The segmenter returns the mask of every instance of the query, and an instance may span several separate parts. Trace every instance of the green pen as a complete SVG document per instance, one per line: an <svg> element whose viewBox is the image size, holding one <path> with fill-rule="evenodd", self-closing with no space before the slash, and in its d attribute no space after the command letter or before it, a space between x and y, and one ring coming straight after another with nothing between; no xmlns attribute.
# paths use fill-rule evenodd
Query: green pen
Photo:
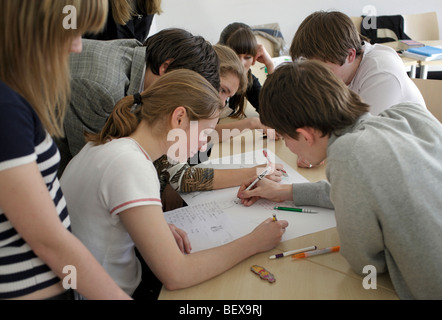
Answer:
<svg viewBox="0 0 442 320"><path fill-rule="evenodd" d="M316 211L312 211L314 210L300 208L286 207L274 207L274 210L289 211L299 212L306 213L319 213Z"/></svg>

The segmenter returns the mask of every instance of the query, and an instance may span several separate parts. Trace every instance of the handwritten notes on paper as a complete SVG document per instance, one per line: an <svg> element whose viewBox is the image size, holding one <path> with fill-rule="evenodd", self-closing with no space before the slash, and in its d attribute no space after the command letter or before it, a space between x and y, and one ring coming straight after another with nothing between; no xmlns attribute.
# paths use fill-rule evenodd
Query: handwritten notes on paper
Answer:
<svg viewBox="0 0 442 320"><path fill-rule="evenodd" d="M329 209L310 207L303 207L309 209L314 209L319 214L307 214L295 212L275 211L273 206L293 206L293 202L277 203L262 199L250 207L244 207L236 198L238 187L216 190L181 194L182 198L186 201L189 206L165 213L166 220L187 232L193 248L193 252L221 245L234 240L251 232L262 222L276 213L278 220L287 220L289 225L282 239L283 241L331 228L336 226L334 211ZM308 182L305 178L279 158L269 151L271 157L274 157L276 163L282 163L289 176L280 183L299 183ZM220 165L202 164L202 166L210 166L219 169L226 168L243 167L243 162L238 163L234 161L221 158L220 163L229 163L229 165ZM243 160L252 157L263 152L260 150L240 155Z"/></svg>
<svg viewBox="0 0 442 320"><path fill-rule="evenodd" d="M235 226L222 209L216 202L207 202L188 207L185 207L170 211L164 213L166 220L169 224L173 224L179 228L186 231L193 248L192 252L195 252L227 243L232 241L238 238L238 234L235 230Z"/></svg>

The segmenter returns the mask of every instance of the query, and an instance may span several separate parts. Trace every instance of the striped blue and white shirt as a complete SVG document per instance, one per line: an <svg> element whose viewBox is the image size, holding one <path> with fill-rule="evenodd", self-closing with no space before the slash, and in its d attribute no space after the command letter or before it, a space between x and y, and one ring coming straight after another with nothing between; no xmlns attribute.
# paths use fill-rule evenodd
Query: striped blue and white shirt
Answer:
<svg viewBox="0 0 442 320"><path fill-rule="evenodd" d="M58 181L57 174L60 158L56 145L50 136L43 127L39 118L31 106L17 93L0 81L0 172L36 161L58 213L61 221L66 228L70 230L70 222L64 197ZM30 247L16 231L9 221L0 204L0 299L19 297L50 286L60 281L60 280L41 259L37 257Z"/></svg>

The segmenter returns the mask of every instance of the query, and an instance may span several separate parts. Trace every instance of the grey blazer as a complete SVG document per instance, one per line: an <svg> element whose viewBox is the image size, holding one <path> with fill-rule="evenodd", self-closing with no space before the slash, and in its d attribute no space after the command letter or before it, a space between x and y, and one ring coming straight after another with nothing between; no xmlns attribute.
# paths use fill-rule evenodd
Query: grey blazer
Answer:
<svg viewBox="0 0 442 320"><path fill-rule="evenodd" d="M83 51L79 54L71 54L70 60L72 93L70 104L64 121L65 139L58 139L57 144L60 150L62 159L61 172L69 160L79 152L85 144L84 132L100 132L117 102L127 95L133 95L141 90L144 82L146 47L136 40L124 40L102 41L83 39Z"/></svg>

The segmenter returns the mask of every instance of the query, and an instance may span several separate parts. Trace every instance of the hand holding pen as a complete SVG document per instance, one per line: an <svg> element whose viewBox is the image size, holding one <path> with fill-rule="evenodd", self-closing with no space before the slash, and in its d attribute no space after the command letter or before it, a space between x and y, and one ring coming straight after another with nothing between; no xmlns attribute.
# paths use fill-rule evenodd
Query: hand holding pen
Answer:
<svg viewBox="0 0 442 320"><path fill-rule="evenodd" d="M288 177L288 175L286 171L284 170L283 166L278 164L274 164L275 168L276 171L280 171L281 172L283 176ZM267 165L272 167L273 163L270 158L267 151L265 150L263 150L263 154L265 157L267 161Z"/></svg>
<svg viewBox="0 0 442 320"><path fill-rule="evenodd" d="M260 174L258 176L246 189L246 191L248 191L257 183L264 178L264 177L272 172L272 168L269 166Z"/></svg>
<svg viewBox="0 0 442 320"><path fill-rule="evenodd" d="M242 204L246 206L250 206L260 199L263 198L271 200L271 201L280 202L291 200L293 200L292 188L292 184L282 184L272 181L269 179L263 179L256 181L258 179L255 177L250 179L246 181L240 186L237 196L241 201Z"/></svg>

